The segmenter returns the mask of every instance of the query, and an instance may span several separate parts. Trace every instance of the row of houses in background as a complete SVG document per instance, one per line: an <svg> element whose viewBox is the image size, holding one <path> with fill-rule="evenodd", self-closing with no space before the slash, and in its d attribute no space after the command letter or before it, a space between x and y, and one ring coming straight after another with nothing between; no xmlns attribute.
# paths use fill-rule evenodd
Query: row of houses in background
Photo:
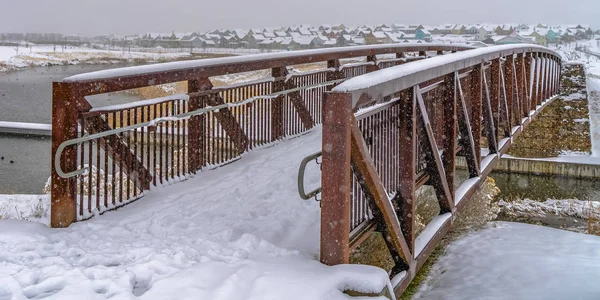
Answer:
<svg viewBox="0 0 600 300"><path fill-rule="evenodd" d="M532 43L544 45L568 42L591 37L593 33L589 27L584 25L506 24L499 25L485 24L448 24L433 26L416 24L412 25L397 24L373 26L346 26L342 24L313 26L306 25L281 28L249 29L226 29L214 30L204 33L149 33L127 36L111 35L91 37L73 36L64 36L60 34L24 34L0 33L0 41L26 41L32 43L56 43L79 44L86 43L114 47L173 48L188 48L192 51L201 48L238 48L291 50L373 44L412 42L430 42L437 39L453 42L466 42L482 46L493 44Z"/></svg>

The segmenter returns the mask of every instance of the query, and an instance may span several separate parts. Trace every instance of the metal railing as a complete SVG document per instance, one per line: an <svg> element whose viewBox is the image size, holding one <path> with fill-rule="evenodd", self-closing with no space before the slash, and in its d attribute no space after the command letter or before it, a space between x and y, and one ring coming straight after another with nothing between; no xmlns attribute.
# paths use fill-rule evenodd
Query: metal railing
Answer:
<svg viewBox="0 0 600 300"><path fill-rule="evenodd" d="M211 168L234 161L244 152L285 138L303 133L322 122L322 104L324 92L348 79L344 72L351 72L350 76L356 76L390 66L423 59L423 53L453 52L471 48L457 45L417 44L398 45L394 44L313 50L189 61L107 70L72 76L53 84L52 192L51 223L52 227L64 227L77 220L81 220L128 203L141 197L153 186L182 180L202 169ZM187 93L174 98L142 101L121 107L93 107L86 100L87 96L121 91L182 81L187 81ZM263 80L229 86L213 87L212 78L221 75L266 70L270 70L270 76ZM288 67L317 63L320 69L304 73L290 72ZM366 59L367 64L345 67L339 60L348 59L359 61ZM384 59L378 61L378 55L396 56L390 62Z"/></svg>
<svg viewBox="0 0 600 300"><path fill-rule="evenodd" d="M345 81L325 95L323 110L326 117L323 121L323 143L321 187L321 223L334 225L321 227L321 262L332 265L349 263L350 252L375 231L380 232L394 261L391 278L401 273L406 275L397 281L395 289L397 295L401 294L451 226L455 217L466 205L492 168L499 154L506 152L512 141L550 100L558 93L559 85L561 56L548 48L530 45L511 45L490 47L434 57L427 60L380 70ZM417 191L423 187L431 189L437 201L429 208L436 216L428 222L422 231L417 231L416 224ZM461 183L456 178L455 161L458 156L466 157L469 179ZM482 160L480 155L482 144L488 147L490 154Z"/></svg>

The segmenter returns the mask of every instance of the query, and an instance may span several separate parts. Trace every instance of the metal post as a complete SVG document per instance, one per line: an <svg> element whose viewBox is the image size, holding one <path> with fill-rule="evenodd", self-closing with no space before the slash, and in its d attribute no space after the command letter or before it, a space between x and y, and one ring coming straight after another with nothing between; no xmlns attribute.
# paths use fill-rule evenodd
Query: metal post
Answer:
<svg viewBox="0 0 600 300"><path fill-rule="evenodd" d="M492 112L495 128L494 137L498 138L499 127L502 123L500 121L500 115L499 111L500 105L500 86L501 82L500 73L500 59L496 59L492 61L491 68L491 76L490 80L491 84L490 89L490 100L491 104Z"/></svg>
<svg viewBox="0 0 600 300"><path fill-rule="evenodd" d="M482 100L483 96L482 83L482 69L481 64L474 66L470 76L471 84L470 82L471 91L470 95L472 98L472 109L471 111L472 115L470 119L472 123L473 139L475 147L475 153L479 155L481 147L482 119Z"/></svg>
<svg viewBox="0 0 600 300"><path fill-rule="evenodd" d="M284 133L283 122L283 108L285 95L281 95L274 99L271 103L271 141L275 141L281 139ZM286 67L272 68L272 75L275 79L272 90L273 93L284 91L285 89L285 80L288 72Z"/></svg>
<svg viewBox="0 0 600 300"><path fill-rule="evenodd" d="M71 223L76 221L76 177L66 178L61 178L57 173L55 167L55 154L60 144L71 139L77 138L78 132L78 95L74 84L61 82L53 82L52 93L52 141L51 164L51 189L50 222L51 227L56 228L67 228ZM61 158L61 167L64 172L71 172L76 170L77 166L77 146L69 146L63 152Z"/></svg>
<svg viewBox="0 0 600 300"><path fill-rule="evenodd" d="M446 178L449 187L453 191L454 187L455 171L456 146L457 136L457 111L456 107L457 103L457 95L456 90L457 86L455 74L453 73L444 77L444 81L445 91L443 95L443 141L442 145L443 153L442 160ZM452 203L454 203L454 193L451 193L452 199Z"/></svg>
<svg viewBox="0 0 600 300"><path fill-rule="evenodd" d="M402 149L399 153L399 200L397 213L399 217L402 231L411 252L414 253L414 245L415 235L414 224L416 201L415 188L416 190L416 168L417 138L416 111L415 88L401 92L401 102L400 106L402 113L398 121L399 127L398 146Z"/></svg>
<svg viewBox="0 0 600 300"><path fill-rule="evenodd" d="M538 104L539 104L539 75L540 71L539 67L540 65L539 60L538 53L532 53L532 59L534 67L533 70L533 89L532 93L533 95L532 100L532 105L531 110L535 110L536 109Z"/></svg>
<svg viewBox="0 0 600 300"><path fill-rule="evenodd" d="M525 109L527 104L525 85L524 74L525 68L524 55L525 54L521 53L517 55L516 66L517 91L518 97L520 101L520 106L518 109L517 120L517 124L521 124L521 120L524 116L527 110Z"/></svg>
<svg viewBox="0 0 600 300"><path fill-rule="evenodd" d="M323 122L322 137L323 141L321 183L322 189L321 212L321 243L320 256L321 262L327 265L345 264L349 262L350 201L351 193L351 132L353 112L351 95L343 93L326 93L323 102Z"/></svg>

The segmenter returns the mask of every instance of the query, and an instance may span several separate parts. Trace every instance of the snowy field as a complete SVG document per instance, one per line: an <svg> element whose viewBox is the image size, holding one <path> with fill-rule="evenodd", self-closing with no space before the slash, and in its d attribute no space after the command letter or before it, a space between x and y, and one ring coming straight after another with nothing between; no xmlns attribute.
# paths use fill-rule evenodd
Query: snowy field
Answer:
<svg viewBox="0 0 600 300"><path fill-rule="evenodd" d="M591 300L600 298L600 286L598 282L600 275L600 237L570 232L544 227L518 223L498 222L490 225L485 229L471 234L450 244L445 254L432 268L432 276L421 288L415 298L432 300L441 299L525 299L529 300L570 299Z"/></svg>
<svg viewBox="0 0 600 300"><path fill-rule="evenodd" d="M40 223L12 220L0 221L0 299L106 299L212 299L347 299L340 291L351 288L367 292L381 292L389 283L386 272L378 268L358 265L327 267L318 262L319 244L319 205L314 201L302 201L297 194L297 167L302 158L318 150L321 143L319 127L305 136L284 142L274 147L248 153L239 161L215 170L202 172L186 182L156 189L140 200L116 211L73 225L66 229L51 229ZM306 181L307 188L314 188L320 181L316 167Z"/></svg>
<svg viewBox="0 0 600 300"><path fill-rule="evenodd" d="M93 49L89 48L72 47L70 46L63 50L61 46L46 45L36 45L30 48L18 47L0 46L0 72L24 68L31 66L44 66L53 65L76 64L84 63L89 64L111 63L136 60L157 61L163 61L174 60L181 57L189 56L191 54L184 52L167 52L163 49L163 53L155 52L143 52Z"/></svg>

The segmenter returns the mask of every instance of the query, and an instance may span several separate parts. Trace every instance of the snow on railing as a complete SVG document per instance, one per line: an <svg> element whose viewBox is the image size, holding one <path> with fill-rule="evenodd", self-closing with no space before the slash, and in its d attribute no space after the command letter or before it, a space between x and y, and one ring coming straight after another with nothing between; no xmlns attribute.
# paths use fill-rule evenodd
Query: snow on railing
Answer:
<svg viewBox="0 0 600 300"><path fill-rule="evenodd" d="M64 82L77 82L134 76L144 74L177 71L188 69L196 69L229 65L254 63L264 61L273 61L297 58L304 58L308 60L314 56L332 57L337 55L343 57L353 57L362 55L360 52L382 51L382 53L396 51L404 51L408 52L417 51L427 51L427 49L433 49L459 50L472 49L471 46L458 44L454 45L430 43L432 44L406 43L408 44L394 44L372 45L306 50L251 55L187 61L171 62L151 65L137 66L114 69L85 73L72 76L63 79Z"/></svg>
<svg viewBox="0 0 600 300"><path fill-rule="evenodd" d="M539 52L553 55L560 59L560 55L554 51L542 46L532 45L505 45L503 46L498 46L474 49L445 55L437 56L424 60L416 61L410 64L406 64L385 69L374 72L355 78L350 79L334 88L333 92L344 92L352 94L353 104L355 107L359 98L364 94L369 95L373 100L413 86L452 72L474 66L483 62L510 55L527 52Z"/></svg>

